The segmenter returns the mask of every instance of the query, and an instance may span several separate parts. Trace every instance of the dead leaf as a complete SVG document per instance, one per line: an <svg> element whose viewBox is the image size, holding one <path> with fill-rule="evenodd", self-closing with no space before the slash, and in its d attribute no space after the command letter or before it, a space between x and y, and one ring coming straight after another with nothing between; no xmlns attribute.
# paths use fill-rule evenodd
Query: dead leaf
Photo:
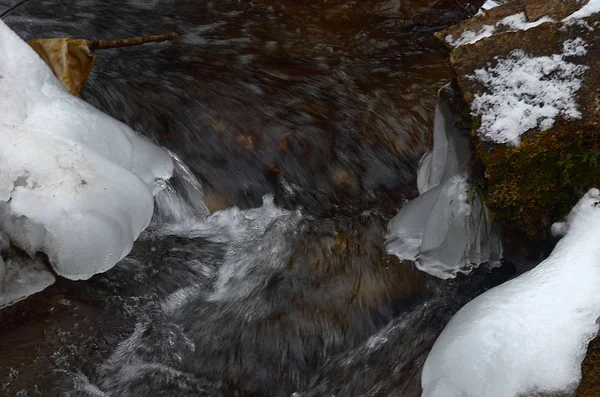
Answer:
<svg viewBox="0 0 600 397"><path fill-rule="evenodd" d="M177 33L172 32L166 34L109 41L92 41L80 39L61 38L43 39L35 39L27 42L45 62L51 69L55 75L70 91L73 95L78 96L83 88L94 65L96 58L94 51L104 49L141 45L142 44L159 42L178 38Z"/></svg>
<svg viewBox="0 0 600 397"><path fill-rule="evenodd" d="M96 60L96 56L90 49L91 42L87 40L64 38L55 38L51 39L35 39L27 42L48 65L56 76L70 91L74 96L79 96Z"/></svg>

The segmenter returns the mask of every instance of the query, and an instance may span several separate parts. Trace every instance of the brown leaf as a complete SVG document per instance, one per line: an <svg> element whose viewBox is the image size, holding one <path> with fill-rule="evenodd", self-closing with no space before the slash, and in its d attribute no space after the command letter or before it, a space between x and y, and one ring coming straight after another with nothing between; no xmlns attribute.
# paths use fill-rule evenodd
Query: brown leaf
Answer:
<svg viewBox="0 0 600 397"><path fill-rule="evenodd" d="M96 56L90 49L90 41L80 39L60 38L55 38L51 39L35 39L27 42L48 65L56 76L70 91L75 97L79 95L89 75L96 60Z"/></svg>

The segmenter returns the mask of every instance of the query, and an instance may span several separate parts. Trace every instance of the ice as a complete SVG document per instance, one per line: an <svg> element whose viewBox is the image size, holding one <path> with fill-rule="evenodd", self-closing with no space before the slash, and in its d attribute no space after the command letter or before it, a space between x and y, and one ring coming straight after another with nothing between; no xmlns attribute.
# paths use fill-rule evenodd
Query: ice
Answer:
<svg viewBox="0 0 600 397"><path fill-rule="evenodd" d="M451 35L446 36L445 40L451 45L455 47L463 45L472 44L480 40L493 35L499 28L503 26L507 27L509 31L527 30L540 25L540 24L553 21L553 19L545 16L533 22L528 22L526 14L524 12L505 17L493 25L484 25L477 31L465 30L460 37L455 38Z"/></svg>
<svg viewBox="0 0 600 397"><path fill-rule="evenodd" d="M38 258L10 258L5 262L0 256L0 309L6 306L11 305L33 294L41 291L55 282L55 277L46 267L42 261Z"/></svg>
<svg viewBox="0 0 600 397"><path fill-rule="evenodd" d="M0 21L0 103L3 115L0 128L0 230L10 237L11 242L31 255L41 251L45 253L57 274L72 279L86 279L113 266L131 250L133 242L150 222L154 206L153 195L159 191L173 172L173 164L167 152L136 133L124 124L106 115L77 97L72 96L31 48L14 33L4 22ZM6 291L14 286L7 274L2 285ZM40 285L49 281L47 277Z"/></svg>
<svg viewBox="0 0 600 397"><path fill-rule="evenodd" d="M495 226L489 217L487 209L467 180L467 171L465 167L470 158L470 144L468 135L457 128L447 103L440 97L436 112L434 124L434 146L431 152L424 156L420 164L417 179L420 196L404 205L388 226L386 250L400 259L413 261L420 270L444 279L453 277L459 272L468 273L473 267L485 262L495 266L499 262L502 252L500 239Z"/></svg>
<svg viewBox="0 0 600 397"><path fill-rule="evenodd" d="M589 68L583 65L577 65L566 60L567 57L576 57L586 54L585 44L581 38L564 42L563 53L549 56L532 57L521 50L513 50L507 58L499 60L495 66L476 70L471 78L483 84L485 92L476 94L471 106L472 113L477 116L481 116L481 124L477 132L482 139L497 143L519 144L521 135L530 130L537 129L545 130L551 128L559 115L567 119L577 119L582 117L574 98L581 87L583 75Z"/></svg>
<svg viewBox="0 0 600 397"><path fill-rule="evenodd" d="M597 320L600 315L600 191L592 188L575 206L564 223L555 228L565 234L549 257L532 270L481 295L466 305L453 317L434 345L425 364L422 377L423 397L510 397L522 395L537 395L541 392L572 393L581 379L581 363L585 355L588 342L596 335L598 328Z"/></svg>
<svg viewBox="0 0 600 397"><path fill-rule="evenodd" d="M460 171L470 158L470 145L468 136L456 129L452 112L441 98L435 111L433 139L433 149L424 156L419 167L418 174L418 185L419 193L422 194L434 187L449 179Z"/></svg>

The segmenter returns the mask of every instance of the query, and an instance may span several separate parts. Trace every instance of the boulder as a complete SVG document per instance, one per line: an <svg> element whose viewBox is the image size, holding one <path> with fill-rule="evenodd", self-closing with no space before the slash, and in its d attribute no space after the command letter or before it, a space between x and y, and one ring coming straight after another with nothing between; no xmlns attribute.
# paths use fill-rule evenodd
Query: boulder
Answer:
<svg viewBox="0 0 600 397"><path fill-rule="evenodd" d="M472 133L477 153L484 167L484 199L492 216L504 226L505 234L521 245L539 242L549 237L551 224L562 217L589 188L600 185L600 173L597 169L600 155L600 85L595 77L600 71L600 30L594 27L600 22L600 12L577 19L571 15L586 5L594 7L593 2L570 0L552 1L517 0L490 10L435 35L450 49L450 62L463 98L473 117Z"/></svg>

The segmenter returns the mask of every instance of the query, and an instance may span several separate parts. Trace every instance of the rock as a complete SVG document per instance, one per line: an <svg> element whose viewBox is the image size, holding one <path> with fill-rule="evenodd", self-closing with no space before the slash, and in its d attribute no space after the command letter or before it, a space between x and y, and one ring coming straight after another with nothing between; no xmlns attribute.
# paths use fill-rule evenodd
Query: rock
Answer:
<svg viewBox="0 0 600 397"><path fill-rule="evenodd" d="M472 132L476 148L484 167L484 199L493 217L504 226L505 234L522 246L547 239L551 224L565 214L583 192L600 183L597 162L600 155L600 86L595 78L600 71L600 57L599 32L591 27L600 22L600 14L594 14L584 19L566 22L561 21L586 3L577 1L551 1L517 0L491 10L437 34L438 38L451 49L450 61L463 97L473 116Z"/></svg>
<svg viewBox="0 0 600 397"><path fill-rule="evenodd" d="M555 20L561 20L574 12L590 1L588 0L546 0L542 2L538 0L525 0L525 11L529 21L536 21L546 15Z"/></svg>
<svg viewBox="0 0 600 397"><path fill-rule="evenodd" d="M506 17L523 11L524 5L522 0L515 0L499 7L495 7L480 14L473 18L464 21L458 24L452 26L447 29L435 34L436 37L452 50L455 46L447 40L448 36L453 37L460 37L463 33L468 31L477 32L482 30L485 26L489 26Z"/></svg>
<svg viewBox="0 0 600 397"><path fill-rule="evenodd" d="M577 397L590 397L600 395L600 338L596 338L589 343L586 357L582 364L582 379L577 391Z"/></svg>

